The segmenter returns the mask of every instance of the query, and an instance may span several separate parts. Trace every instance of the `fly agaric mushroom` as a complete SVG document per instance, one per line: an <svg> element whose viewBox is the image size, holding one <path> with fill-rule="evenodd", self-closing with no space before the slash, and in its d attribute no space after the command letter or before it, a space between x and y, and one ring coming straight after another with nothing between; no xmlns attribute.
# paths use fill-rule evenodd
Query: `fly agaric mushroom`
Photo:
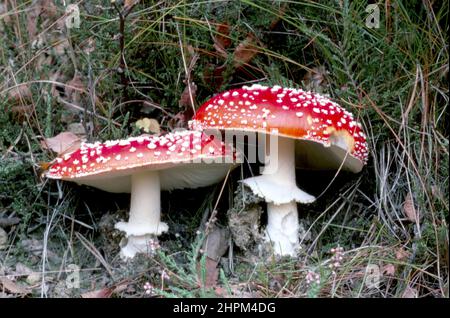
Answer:
<svg viewBox="0 0 450 318"><path fill-rule="evenodd" d="M149 243L153 242L152 236L157 236L168 230L167 224L160 221L160 190L166 190L203 187L219 182L236 163L232 148L226 147L223 143L197 131L172 132L162 136L143 136L92 144L83 143L79 149L75 151L56 158L45 174L47 178L64 180L95 187L105 191L117 193L124 192L131 193L130 216L128 222L119 222L114 226L118 229L125 232L128 242L121 250L121 257L133 257L136 253L149 251Z"/></svg>
<svg viewBox="0 0 450 318"><path fill-rule="evenodd" d="M329 169L342 169L356 173L360 171L367 160L368 155L366 138L361 128L361 124L355 121L352 114L327 98L311 92L278 86L268 87L255 84L250 87L246 86L219 94L204 103L199 109L190 124L190 129L203 130L219 129L236 134L253 132L278 136L278 154L275 149L270 149L269 162L265 164L262 175L242 180L256 194L265 199L267 204L268 220L265 239L273 244L274 252L279 255L295 255L299 245L298 231L299 227L297 207L296 203L312 203L316 198L299 189L296 184L295 170L296 164L310 168Z"/></svg>

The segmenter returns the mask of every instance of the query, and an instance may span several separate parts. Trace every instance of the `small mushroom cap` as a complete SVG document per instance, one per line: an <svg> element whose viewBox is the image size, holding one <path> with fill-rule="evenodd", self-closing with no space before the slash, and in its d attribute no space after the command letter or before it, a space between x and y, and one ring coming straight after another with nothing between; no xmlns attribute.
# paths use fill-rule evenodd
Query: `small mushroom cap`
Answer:
<svg viewBox="0 0 450 318"><path fill-rule="evenodd" d="M92 186L110 192L131 192L131 175L143 171L160 171L161 189L165 190L202 187L218 182L224 177L230 168L234 168L238 162L232 148L213 137L197 131L180 131L166 134L162 136L151 136L145 135L126 139L92 143L82 143L79 149L55 159L44 174L47 178L64 180Z"/></svg>
<svg viewBox="0 0 450 318"><path fill-rule="evenodd" d="M256 84L251 86L245 86L218 94L203 104L199 109L190 124L190 129L204 130L215 129L239 132L256 132L266 134L276 134L282 137L298 139L296 148L297 158L297 164L308 168L335 169L339 167L354 172L359 172L368 159L368 148L365 135L359 122L355 120L352 114L329 99L316 93L290 88L283 88L279 86L269 87Z"/></svg>

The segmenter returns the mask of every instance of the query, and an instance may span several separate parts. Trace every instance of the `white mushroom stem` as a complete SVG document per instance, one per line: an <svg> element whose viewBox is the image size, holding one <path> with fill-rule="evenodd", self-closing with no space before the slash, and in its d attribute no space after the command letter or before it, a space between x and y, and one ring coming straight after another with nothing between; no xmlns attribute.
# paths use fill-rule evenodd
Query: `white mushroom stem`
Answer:
<svg viewBox="0 0 450 318"><path fill-rule="evenodd" d="M115 225L116 229L126 232L127 244L121 248L121 256L125 258L130 258L134 257L136 253L151 253L152 245L155 237L168 230L167 224L160 221L160 208L161 204L160 193L161 190L159 172L157 171L138 172L131 176L131 193L130 214L128 222L120 222Z"/></svg>
<svg viewBox="0 0 450 318"><path fill-rule="evenodd" d="M265 232L265 241L272 243L274 251L276 255L282 255L295 256L299 247L299 223L298 218L297 205L295 201L292 201L288 203L279 205L269 202L267 203L268 219L268 223Z"/></svg>
<svg viewBox="0 0 450 318"><path fill-rule="evenodd" d="M270 149L269 161L265 166L261 176L254 177L243 180L242 182L251 188L254 193L259 196L264 198L267 203L268 223L266 229L265 239L273 244L275 254L292 256L296 255L299 245L299 227L297 207L296 202L307 203L313 202L315 198L297 187L295 175L295 139L280 137L278 140L278 149Z"/></svg>

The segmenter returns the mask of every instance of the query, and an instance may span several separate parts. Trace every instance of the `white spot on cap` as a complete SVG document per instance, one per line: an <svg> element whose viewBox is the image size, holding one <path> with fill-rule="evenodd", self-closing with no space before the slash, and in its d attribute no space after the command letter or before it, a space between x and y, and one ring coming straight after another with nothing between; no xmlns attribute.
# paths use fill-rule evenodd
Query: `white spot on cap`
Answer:
<svg viewBox="0 0 450 318"><path fill-rule="evenodd" d="M296 116L298 117L302 117L304 115L303 112L296 112Z"/></svg>
<svg viewBox="0 0 450 318"><path fill-rule="evenodd" d="M131 152L135 152L136 150L136 148L134 147L132 147L128 150Z"/></svg>

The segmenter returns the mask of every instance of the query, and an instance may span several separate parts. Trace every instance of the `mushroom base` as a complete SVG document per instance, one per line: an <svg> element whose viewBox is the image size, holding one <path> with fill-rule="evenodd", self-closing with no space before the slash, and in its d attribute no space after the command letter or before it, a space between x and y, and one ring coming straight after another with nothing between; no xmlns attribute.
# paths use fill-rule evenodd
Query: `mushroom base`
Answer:
<svg viewBox="0 0 450 318"><path fill-rule="evenodd" d="M268 215L268 224L265 231L265 240L271 243L275 254L283 256L295 256L297 253L300 246L299 243L299 223L298 219L297 206L296 202L291 202L286 204L276 205L272 203L267 203Z"/></svg>
<svg viewBox="0 0 450 318"><path fill-rule="evenodd" d="M150 171L133 174L131 177L132 185L131 193L130 214L128 222L118 222L115 226L116 229L124 231L128 240L127 244L121 248L121 258L130 258L141 252L145 253L149 251L149 247L156 242L154 238L164 232L168 231L168 225L160 221L160 177L158 171Z"/></svg>
<svg viewBox="0 0 450 318"><path fill-rule="evenodd" d="M120 254L121 258L124 259L133 258L136 254L140 253L144 253L150 255L154 253L159 246L158 240L155 235L149 234L145 234L147 235L142 235L138 236L134 235L127 236L126 241L126 245L122 246Z"/></svg>

